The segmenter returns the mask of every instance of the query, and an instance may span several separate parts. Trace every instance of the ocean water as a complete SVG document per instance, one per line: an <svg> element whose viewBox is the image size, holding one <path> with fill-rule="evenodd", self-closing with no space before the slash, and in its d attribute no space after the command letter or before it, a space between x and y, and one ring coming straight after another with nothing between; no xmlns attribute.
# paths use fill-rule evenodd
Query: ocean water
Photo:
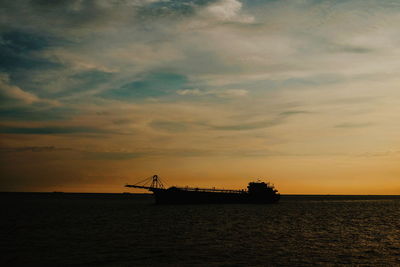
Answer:
<svg viewBox="0 0 400 267"><path fill-rule="evenodd" d="M344 265L379 266L400 266L400 198L393 196L283 196L279 204L265 205L200 205L162 206L154 205L152 196L128 194L61 194L1 193L1 240L1 266L65 265L148 266L336 266Z"/></svg>

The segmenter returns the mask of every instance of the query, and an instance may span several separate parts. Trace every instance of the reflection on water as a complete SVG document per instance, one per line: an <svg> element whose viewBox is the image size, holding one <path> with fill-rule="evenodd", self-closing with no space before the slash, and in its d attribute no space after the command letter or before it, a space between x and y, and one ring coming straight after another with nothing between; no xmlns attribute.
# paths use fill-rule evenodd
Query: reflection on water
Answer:
<svg viewBox="0 0 400 267"><path fill-rule="evenodd" d="M91 264L120 265L283 265L298 266L340 264L379 266L400 266L400 197L314 196L283 196L281 203L274 205L200 205L160 206L154 205L151 196L125 194L10 194L2 193L1 198L2 214L0 243L2 252L1 261L8 265L41 264L53 265L66 264L86 265Z"/></svg>

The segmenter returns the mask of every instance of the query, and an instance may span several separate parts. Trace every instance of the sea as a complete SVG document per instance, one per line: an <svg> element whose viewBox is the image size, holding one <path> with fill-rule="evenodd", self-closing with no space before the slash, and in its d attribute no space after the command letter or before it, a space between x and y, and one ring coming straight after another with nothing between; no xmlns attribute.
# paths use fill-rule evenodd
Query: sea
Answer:
<svg viewBox="0 0 400 267"><path fill-rule="evenodd" d="M400 266L400 196L345 196L283 195L279 204L155 205L151 195L142 194L85 194L56 192L52 193L0 193L1 207L0 266L220 266Z"/></svg>

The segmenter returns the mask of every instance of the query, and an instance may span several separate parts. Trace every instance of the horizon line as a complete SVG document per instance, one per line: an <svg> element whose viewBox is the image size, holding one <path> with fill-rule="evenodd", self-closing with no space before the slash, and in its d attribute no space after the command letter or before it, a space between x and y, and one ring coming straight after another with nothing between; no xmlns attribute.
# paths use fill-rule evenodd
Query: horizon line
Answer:
<svg viewBox="0 0 400 267"><path fill-rule="evenodd" d="M120 195L127 194L150 195L153 195L153 193L148 193L126 192L77 192L57 191L0 191L0 194L6 193L35 193L42 194L40 193L47 194L122 194ZM400 197L400 194L340 194L336 193L324 194L315 193L317 194L297 193L280 193L281 196L396 196Z"/></svg>

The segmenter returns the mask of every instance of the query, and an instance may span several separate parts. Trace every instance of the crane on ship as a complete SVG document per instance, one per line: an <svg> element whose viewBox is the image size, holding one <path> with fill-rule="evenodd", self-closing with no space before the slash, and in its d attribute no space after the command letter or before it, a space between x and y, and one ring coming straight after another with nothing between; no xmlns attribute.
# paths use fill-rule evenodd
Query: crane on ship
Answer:
<svg viewBox="0 0 400 267"><path fill-rule="evenodd" d="M160 191L164 190L177 189L185 191L207 192L224 193L243 193L246 191L242 190L222 189L210 188L188 187L190 186L182 187L173 186L169 188L168 189L164 187L164 183L162 182L160 177L158 175L154 175L152 176L140 181L135 184L131 185L126 183L125 187L137 188L146 189L150 191Z"/></svg>
<svg viewBox="0 0 400 267"><path fill-rule="evenodd" d="M133 185L126 184L125 187L137 188L146 189L152 191L155 189L165 189L163 182L162 182L160 177L158 175L154 175L152 176L140 181Z"/></svg>

